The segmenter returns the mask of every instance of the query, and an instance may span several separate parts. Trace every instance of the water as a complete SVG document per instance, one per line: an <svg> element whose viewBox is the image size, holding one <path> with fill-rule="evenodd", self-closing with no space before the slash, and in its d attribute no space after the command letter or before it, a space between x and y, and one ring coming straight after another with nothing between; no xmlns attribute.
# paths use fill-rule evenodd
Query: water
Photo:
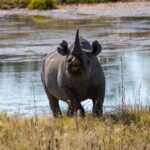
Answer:
<svg viewBox="0 0 150 150"><path fill-rule="evenodd" d="M134 105L135 103L139 102L145 105L148 103L150 96L150 26L150 17L132 17L100 17L96 20L92 19L73 20L69 19L62 20L36 16L29 16L9 15L9 16L0 16L0 110L5 111L11 114L18 113L22 113L26 115L31 115L35 113L49 113L50 111L48 101L42 86L40 76L41 61L44 55L50 52L57 47L58 44L64 39L70 42L74 39L76 27L80 25L80 33L90 41L97 40L101 43L103 50L99 57L101 63L106 77L106 96L104 105L107 112L109 107L116 107L121 104L122 94L122 86L124 86L123 92L124 90L126 104ZM91 111L91 101L87 100L83 104L87 110ZM61 107L64 111L67 106L66 104L61 102Z"/></svg>

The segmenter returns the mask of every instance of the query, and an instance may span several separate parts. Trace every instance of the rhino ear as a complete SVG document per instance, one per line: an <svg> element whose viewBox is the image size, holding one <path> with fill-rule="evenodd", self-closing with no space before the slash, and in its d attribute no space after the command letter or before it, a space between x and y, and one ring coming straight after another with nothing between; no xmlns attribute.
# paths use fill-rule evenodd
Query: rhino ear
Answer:
<svg viewBox="0 0 150 150"><path fill-rule="evenodd" d="M64 39L60 44L60 45L57 49L60 54L64 56L66 56L68 53L68 44Z"/></svg>
<svg viewBox="0 0 150 150"><path fill-rule="evenodd" d="M92 45L92 51L93 55L97 56L101 51L102 50L101 46L97 40L93 42Z"/></svg>

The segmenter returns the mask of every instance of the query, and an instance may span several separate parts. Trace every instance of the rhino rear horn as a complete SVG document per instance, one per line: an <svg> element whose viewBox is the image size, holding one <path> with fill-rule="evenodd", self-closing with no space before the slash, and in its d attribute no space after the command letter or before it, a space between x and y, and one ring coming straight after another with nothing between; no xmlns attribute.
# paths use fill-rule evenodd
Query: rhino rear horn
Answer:
<svg viewBox="0 0 150 150"><path fill-rule="evenodd" d="M93 42L92 45L92 51L93 55L97 56L102 50L102 48L98 41L97 40Z"/></svg>
<svg viewBox="0 0 150 150"><path fill-rule="evenodd" d="M68 44L64 39L60 44L60 45L57 49L60 54L64 56L68 54Z"/></svg>

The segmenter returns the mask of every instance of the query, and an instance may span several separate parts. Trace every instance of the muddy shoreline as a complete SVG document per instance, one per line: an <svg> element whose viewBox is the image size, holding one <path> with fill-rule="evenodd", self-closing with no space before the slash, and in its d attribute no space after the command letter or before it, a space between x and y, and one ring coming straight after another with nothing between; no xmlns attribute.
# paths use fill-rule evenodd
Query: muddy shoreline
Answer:
<svg viewBox="0 0 150 150"><path fill-rule="evenodd" d="M49 17L61 19L87 19L96 18L104 16L111 17L117 17L136 16L150 16L150 2L143 1L141 2L122 2L103 4L93 4L87 5L89 4L67 5L60 5L59 4L58 9L48 10L35 10L21 9L1 10L0 11L0 17L2 17L12 15L21 15L30 16L35 15Z"/></svg>

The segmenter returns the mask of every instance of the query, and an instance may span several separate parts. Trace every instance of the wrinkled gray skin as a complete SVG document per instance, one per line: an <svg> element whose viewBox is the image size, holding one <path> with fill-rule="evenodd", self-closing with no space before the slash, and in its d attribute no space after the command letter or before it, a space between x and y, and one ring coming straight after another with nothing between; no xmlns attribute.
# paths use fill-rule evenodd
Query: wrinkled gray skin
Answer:
<svg viewBox="0 0 150 150"><path fill-rule="evenodd" d="M92 45L86 40L79 36L79 29L77 29L75 40L69 47L67 41L63 41L57 49L45 57L42 64L42 71L41 75L42 81L44 88L49 100L50 107L53 113L54 117L61 115L61 111L59 105L59 100L62 100L68 103L69 107L68 111L68 115L72 115L76 114L77 110L79 110L81 116L84 116L85 114L84 108L82 107L81 102L87 99L92 99L93 103L93 113L97 116L102 115L103 111L103 105L105 93L105 77L99 62L96 56L101 52L101 45L96 41L93 42Z"/></svg>

